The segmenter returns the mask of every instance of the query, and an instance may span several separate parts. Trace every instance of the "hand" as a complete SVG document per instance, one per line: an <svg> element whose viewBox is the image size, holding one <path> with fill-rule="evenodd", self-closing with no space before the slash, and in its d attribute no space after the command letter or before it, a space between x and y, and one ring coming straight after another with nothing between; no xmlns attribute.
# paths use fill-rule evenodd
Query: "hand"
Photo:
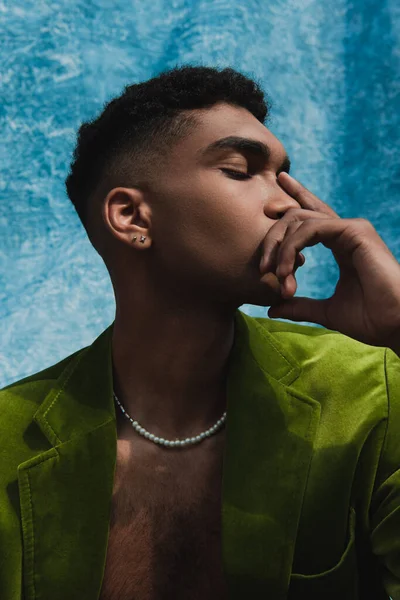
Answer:
<svg viewBox="0 0 400 600"><path fill-rule="evenodd" d="M337 331L370 345L400 348L400 265L378 234L370 222L362 218L342 219L326 204L286 173L281 173L277 180L288 194L295 198L302 208L288 210L284 216L271 227L264 241L264 256L266 264L261 263L260 268L262 275L271 271L271 267L276 266L275 274L281 284L282 301L271 306L267 316L292 320L313 322ZM331 250L340 270L340 276L334 293L330 298L319 300L302 297L293 298L298 286L294 274L297 267L306 261L300 250L321 243Z"/></svg>

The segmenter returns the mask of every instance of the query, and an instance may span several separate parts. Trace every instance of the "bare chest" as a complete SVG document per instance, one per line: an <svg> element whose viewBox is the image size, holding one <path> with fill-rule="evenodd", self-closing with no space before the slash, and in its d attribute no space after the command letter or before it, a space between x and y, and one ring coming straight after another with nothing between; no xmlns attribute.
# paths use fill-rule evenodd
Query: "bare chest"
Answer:
<svg viewBox="0 0 400 600"><path fill-rule="evenodd" d="M118 442L118 448L105 571L99 600L162 600L172 598L176 600L224 600L227 596L222 567L221 542L221 518L222 444L215 446L215 452L203 454L200 447L168 453L168 449L151 449L146 439L146 451L123 440Z"/></svg>

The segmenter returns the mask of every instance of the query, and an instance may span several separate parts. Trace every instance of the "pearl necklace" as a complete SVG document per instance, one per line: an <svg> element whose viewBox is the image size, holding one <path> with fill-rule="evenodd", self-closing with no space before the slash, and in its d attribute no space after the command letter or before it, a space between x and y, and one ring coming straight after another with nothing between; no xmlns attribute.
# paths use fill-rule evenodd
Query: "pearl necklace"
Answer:
<svg viewBox="0 0 400 600"><path fill-rule="evenodd" d="M226 421L227 413L225 412L215 425L206 431L194 437L188 438L181 440L170 441L156 436L150 433L144 428L140 426L138 422L133 420L128 414L122 406L115 393L114 392L114 397L121 409L123 413L130 421L135 430L144 437L158 444L170 447L183 447L196 444L208 437L209 437L218 431Z"/></svg>

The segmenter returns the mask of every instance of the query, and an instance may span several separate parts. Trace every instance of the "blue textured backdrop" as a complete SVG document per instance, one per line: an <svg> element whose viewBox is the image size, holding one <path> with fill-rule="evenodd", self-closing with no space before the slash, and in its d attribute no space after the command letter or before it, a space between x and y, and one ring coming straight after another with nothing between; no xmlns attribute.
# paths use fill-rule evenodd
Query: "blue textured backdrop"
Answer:
<svg viewBox="0 0 400 600"><path fill-rule="evenodd" d="M361 216L370 220L394 254L400 260L399 160L397 153L400 125L399 79L400 43L400 4L394 0L331 0L277 0L273 3L251 0L157 0L150 3L137 0L85 0L77 3L70 0L14 0L4 4L0 0L1 28L1 115L0 206L0 388L52 364L93 341L114 319L115 300L107 269L90 244L63 187L80 123L98 114L104 103L121 92L125 85L142 81L178 64L190 63L214 66L230 66L259 79L274 104L270 128L284 144L292 160L294 176L346 218ZM339 273L330 251L320 245L303 251L308 262L298 273L298 294L319 298L331 296ZM243 305L242 310L251 316L267 316L267 308Z"/></svg>

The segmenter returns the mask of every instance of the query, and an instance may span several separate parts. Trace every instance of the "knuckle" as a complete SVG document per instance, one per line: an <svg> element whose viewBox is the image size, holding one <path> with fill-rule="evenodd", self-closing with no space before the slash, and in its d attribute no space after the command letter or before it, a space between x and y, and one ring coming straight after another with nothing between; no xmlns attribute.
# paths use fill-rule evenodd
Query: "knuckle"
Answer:
<svg viewBox="0 0 400 600"><path fill-rule="evenodd" d="M359 231L361 230L366 232L370 232L375 229L374 228L374 227L370 221L364 218L361 217L352 219L353 223L355 226L354 231Z"/></svg>
<svg viewBox="0 0 400 600"><path fill-rule="evenodd" d="M364 218L360 217L361 218L357 218L356 220L365 227L373 227L370 221Z"/></svg>

